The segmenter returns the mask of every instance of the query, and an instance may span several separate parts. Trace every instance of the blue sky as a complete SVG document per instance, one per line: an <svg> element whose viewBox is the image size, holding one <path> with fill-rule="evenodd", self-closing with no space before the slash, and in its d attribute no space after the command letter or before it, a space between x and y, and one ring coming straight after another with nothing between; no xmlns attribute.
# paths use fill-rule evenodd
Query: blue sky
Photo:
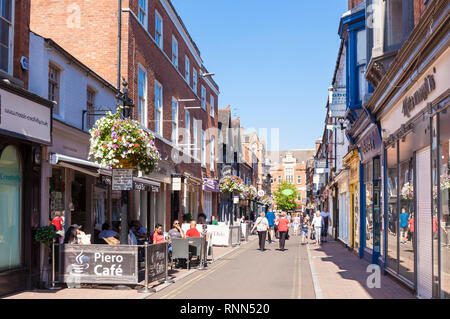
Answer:
<svg viewBox="0 0 450 319"><path fill-rule="evenodd" d="M239 115L243 127L256 129L265 128L280 128L280 149L295 149L314 148L316 139L323 134L327 94L332 78L340 42L337 32L341 15L347 10L348 0L318 0L314 1L296 0L270 1L266 0L171 0L200 51L207 70L216 74L213 78L220 87L219 108L231 105L234 115ZM273 149L270 144L270 134L268 149Z"/></svg>

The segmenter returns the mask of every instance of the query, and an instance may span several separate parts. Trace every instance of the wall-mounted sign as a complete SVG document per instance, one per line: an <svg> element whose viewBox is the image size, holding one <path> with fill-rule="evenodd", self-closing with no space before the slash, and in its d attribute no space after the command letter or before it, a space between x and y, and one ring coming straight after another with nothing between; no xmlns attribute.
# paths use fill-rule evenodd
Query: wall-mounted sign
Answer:
<svg viewBox="0 0 450 319"><path fill-rule="evenodd" d="M318 174L330 173L330 169L328 168L317 168L316 170L315 168L315 173Z"/></svg>
<svg viewBox="0 0 450 319"><path fill-rule="evenodd" d="M132 190L133 188L133 173L132 175L133 170L131 169L113 169L112 172L112 190L115 191L123 191Z"/></svg>
<svg viewBox="0 0 450 319"><path fill-rule="evenodd" d="M239 202L239 196L234 196L233 198L233 202L234 204L238 204Z"/></svg>
<svg viewBox="0 0 450 319"><path fill-rule="evenodd" d="M258 192L258 196L261 197L263 197L265 195L265 191L263 190L259 190Z"/></svg>
<svg viewBox="0 0 450 319"><path fill-rule="evenodd" d="M361 160L363 163L366 159L371 158L381 152L382 145L382 141L380 136L376 127L374 127L361 141L358 146L360 151L361 156Z"/></svg>
<svg viewBox="0 0 450 319"><path fill-rule="evenodd" d="M132 246L93 245L64 245L60 247L60 264L63 268L60 272L62 276L62 281L66 283L94 283L117 284L136 284L139 282L138 277L138 246Z"/></svg>
<svg viewBox="0 0 450 319"><path fill-rule="evenodd" d="M428 98L428 94L435 90L436 86L435 80L433 75L429 75L424 79L424 83L414 92L412 96L405 98L403 102L402 112L405 116L410 117L410 112L414 109L416 105L423 101L424 101Z"/></svg>
<svg viewBox="0 0 450 319"><path fill-rule="evenodd" d="M51 108L37 103L2 89L0 89L0 129L7 131L24 138L47 144L51 144L51 124L52 120Z"/></svg>

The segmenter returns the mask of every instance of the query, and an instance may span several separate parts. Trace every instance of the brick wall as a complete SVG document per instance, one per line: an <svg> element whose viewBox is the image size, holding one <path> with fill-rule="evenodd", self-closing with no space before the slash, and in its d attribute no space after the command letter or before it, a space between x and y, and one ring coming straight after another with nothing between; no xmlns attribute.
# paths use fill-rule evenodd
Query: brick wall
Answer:
<svg viewBox="0 0 450 319"><path fill-rule="evenodd" d="M13 76L18 79L24 82L24 88L27 89L28 87L28 73L22 70L20 60L22 56L29 58L29 35L30 13L30 6L28 1L15 0L14 33L14 45L13 68Z"/></svg>
<svg viewBox="0 0 450 319"><path fill-rule="evenodd" d="M424 0L414 0L414 25L417 25L424 12L425 12L426 6L424 3ZM431 2L431 0L430 0L427 2Z"/></svg>
<svg viewBox="0 0 450 319"><path fill-rule="evenodd" d="M364 2L364 0L348 0L348 9L350 10Z"/></svg>

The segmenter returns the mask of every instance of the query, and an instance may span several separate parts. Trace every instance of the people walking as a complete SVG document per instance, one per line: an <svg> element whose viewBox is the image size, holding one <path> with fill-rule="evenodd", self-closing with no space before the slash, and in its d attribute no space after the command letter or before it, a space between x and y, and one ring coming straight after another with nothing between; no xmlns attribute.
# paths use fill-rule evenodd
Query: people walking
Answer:
<svg viewBox="0 0 450 319"><path fill-rule="evenodd" d="M285 251L285 242L288 232L290 223L288 218L286 217L286 213L282 212L280 218L276 220L276 223L278 227L279 236L280 238L279 243L279 247L281 251Z"/></svg>
<svg viewBox="0 0 450 319"><path fill-rule="evenodd" d="M329 225L330 221L330 214L327 210L327 208L323 208L325 209L321 212L321 215L323 219L322 238L322 242L327 242L328 230Z"/></svg>
<svg viewBox="0 0 450 319"><path fill-rule="evenodd" d="M309 217L304 214L305 213L301 213L300 220L300 225L301 243L303 245L307 243L307 242L309 227Z"/></svg>
<svg viewBox="0 0 450 319"><path fill-rule="evenodd" d="M274 231L275 219L275 215L273 211L271 211L266 214L266 215L269 225L269 231L267 232L268 240L269 243L273 243L274 241L275 235Z"/></svg>
<svg viewBox="0 0 450 319"><path fill-rule="evenodd" d="M293 232L294 236L298 236L299 234L300 221L300 217L298 213L296 213L293 218L292 221L293 228Z"/></svg>
<svg viewBox="0 0 450 319"><path fill-rule="evenodd" d="M266 234L269 228L269 223L266 217L264 212L260 212L260 217L258 217L251 231L252 232L256 229L258 233L259 239L259 249L264 252L265 248Z"/></svg>
<svg viewBox="0 0 450 319"><path fill-rule="evenodd" d="M315 232L315 240L317 245L320 245L321 241L321 233L323 225L323 219L319 210L318 212L317 210L316 215L312 221L311 226L311 230Z"/></svg>

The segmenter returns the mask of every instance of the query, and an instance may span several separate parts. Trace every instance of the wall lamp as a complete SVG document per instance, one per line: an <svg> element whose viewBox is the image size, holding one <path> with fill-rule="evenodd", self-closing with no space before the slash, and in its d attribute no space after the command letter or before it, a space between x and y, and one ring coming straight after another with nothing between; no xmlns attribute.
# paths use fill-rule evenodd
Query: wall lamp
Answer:
<svg viewBox="0 0 450 319"><path fill-rule="evenodd" d="M202 73L201 75L202 77L213 76L216 74L214 73Z"/></svg>

